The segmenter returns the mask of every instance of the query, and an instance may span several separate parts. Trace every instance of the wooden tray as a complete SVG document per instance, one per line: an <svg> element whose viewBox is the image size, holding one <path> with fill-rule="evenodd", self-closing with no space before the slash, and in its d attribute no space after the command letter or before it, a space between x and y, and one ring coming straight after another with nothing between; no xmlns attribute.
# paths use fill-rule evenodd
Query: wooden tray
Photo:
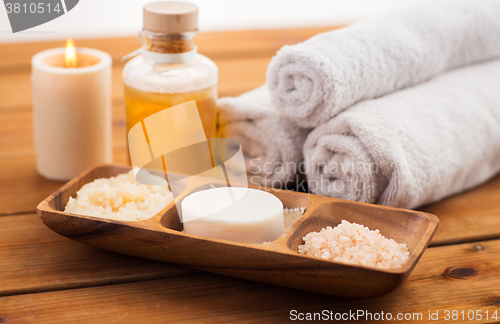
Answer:
<svg viewBox="0 0 500 324"><path fill-rule="evenodd" d="M72 180L39 204L37 210L42 221L52 230L66 237L98 248L149 259L171 263L215 273L304 290L346 297L370 297L388 293L400 285L412 271L434 234L438 224L438 217L421 212L360 203L326 197L269 188L263 189L277 196L283 203L285 208L307 207L305 214L297 221L278 239L268 244L248 244L209 238L183 233L174 202L152 218L142 221L118 221L63 212L70 196L75 197L78 190L85 184L99 178L105 178L128 172L130 167L115 165L104 165L88 171ZM382 235L408 245L410 253L409 259L402 268L385 270L325 260L297 253L297 247L304 242L302 238L311 231L317 231L326 226L337 226L343 219L365 225L372 229L379 229ZM178 200L193 192L209 188L210 184L189 183Z"/></svg>

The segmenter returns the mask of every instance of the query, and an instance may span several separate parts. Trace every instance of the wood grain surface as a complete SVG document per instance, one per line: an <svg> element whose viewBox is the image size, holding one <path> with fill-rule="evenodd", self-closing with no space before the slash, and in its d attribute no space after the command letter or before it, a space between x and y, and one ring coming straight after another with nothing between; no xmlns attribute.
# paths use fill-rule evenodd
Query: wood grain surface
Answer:
<svg viewBox="0 0 500 324"><path fill-rule="evenodd" d="M414 322L429 323L428 316L429 310L438 311L440 320L432 323L495 323L495 319L476 321L445 321L445 310L488 310L490 315L500 308L500 269L497 256L500 252L500 240L490 241L432 248L427 251L405 284L389 295L376 298L359 300L345 300L338 298L209 274L204 274L125 284L6 297L0 297L0 317L6 323L59 323L63 322L94 323L151 323L184 322L207 323L280 323L289 321L291 309L300 312L321 312L325 310L336 312L345 312L363 310L370 312L391 312L395 319L398 313L422 313L422 320ZM393 320L394 323L411 322Z"/></svg>
<svg viewBox="0 0 500 324"><path fill-rule="evenodd" d="M199 272L166 264L129 257L124 255L101 250L69 240L51 231L44 225L36 214L25 214L0 217L0 284L0 296L69 289L155 279L191 275ZM0 305L0 318L2 309Z"/></svg>
<svg viewBox="0 0 500 324"><path fill-rule="evenodd" d="M32 137L32 118L30 72L30 57L42 50L63 46L62 42L37 43L0 45L0 296L0 323L156 323L177 321L272 323L288 321L291 308L303 312L308 311L361 309L400 312L422 312L425 316L429 310L439 310L442 316L445 309L500 310L500 240L500 175L475 189L420 209L439 216L440 224L432 242L408 280L394 292L384 297L365 300L342 300L315 294L204 273L94 249L59 236L45 227L34 213L38 203L63 184L41 178L36 174ZM219 96L235 96L264 83L267 64L281 46L302 41L316 34L334 27L322 28L221 33L202 33L195 38L200 52L213 59L220 70ZM114 163L126 163L124 118L120 58L136 49L140 43L134 38L76 40L77 46L97 48L108 52L113 58L113 117ZM497 321L485 319L466 323Z"/></svg>

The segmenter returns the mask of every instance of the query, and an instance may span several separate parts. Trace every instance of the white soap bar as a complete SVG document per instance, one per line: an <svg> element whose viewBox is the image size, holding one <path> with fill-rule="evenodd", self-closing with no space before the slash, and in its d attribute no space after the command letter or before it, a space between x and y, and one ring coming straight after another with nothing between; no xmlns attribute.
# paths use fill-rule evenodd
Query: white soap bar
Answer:
<svg viewBox="0 0 500 324"><path fill-rule="evenodd" d="M260 243L272 241L281 236L284 232L283 209L283 204L276 196L264 191L253 189L233 187L222 187L196 192L185 198L181 203L184 232L191 234L246 243Z"/></svg>

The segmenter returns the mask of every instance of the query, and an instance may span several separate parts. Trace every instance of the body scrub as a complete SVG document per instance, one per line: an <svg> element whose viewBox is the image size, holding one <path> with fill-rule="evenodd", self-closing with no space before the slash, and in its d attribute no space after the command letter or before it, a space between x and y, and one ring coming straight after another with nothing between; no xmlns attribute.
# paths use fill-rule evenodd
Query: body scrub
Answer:
<svg viewBox="0 0 500 324"><path fill-rule="evenodd" d="M381 235L378 230L371 230L367 227L357 224L342 220L342 223L333 228L331 227L322 228L320 232L311 232L304 237L304 244L298 247L298 252L308 255L318 257L323 259L348 263L359 265L390 269L399 268L409 259L409 252L406 244L399 244L392 239L388 239Z"/></svg>
<svg viewBox="0 0 500 324"><path fill-rule="evenodd" d="M70 197L68 202L65 208L65 212L112 219L116 220L131 221L144 220L152 217L166 207L174 198L167 185L145 185L136 181L133 169L130 172L109 178L97 179L90 183L84 185L77 193L76 198ZM158 183L165 183L165 180L158 177ZM152 174L151 177L157 177Z"/></svg>

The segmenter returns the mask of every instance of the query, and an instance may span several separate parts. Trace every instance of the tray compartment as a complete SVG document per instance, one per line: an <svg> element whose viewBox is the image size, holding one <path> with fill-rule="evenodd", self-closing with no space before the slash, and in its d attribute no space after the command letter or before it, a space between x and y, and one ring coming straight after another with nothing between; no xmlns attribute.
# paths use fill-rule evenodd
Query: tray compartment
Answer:
<svg viewBox="0 0 500 324"><path fill-rule="evenodd" d="M282 201L284 208L292 209L304 207L306 210L311 206L312 202L308 195L291 191L272 189L274 188L248 186L251 188L263 190L276 196ZM178 212L175 206L166 211L166 212L161 218L160 223L163 227L178 231L183 231L183 225L180 221ZM197 191L206 190L211 188L225 186L221 183L207 183L192 189L188 189L179 199L179 207L182 199ZM291 219L286 218L292 216L285 216L285 232L298 220L305 216L303 215L295 220Z"/></svg>
<svg viewBox="0 0 500 324"><path fill-rule="evenodd" d="M313 231L318 232L327 226L334 227L344 220L366 226L372 230L378 229L383 236L393 239L399 243L406 243L411 255L417 247L419 242L423 239L430 223L428 214L360 203L347 202L339 200L325 203L314 210L290 236L287 242L287 246L293 251L297 251L299 245L304 244L303 237Z"/></svg>
<svg viewBox="0 0 500 324"><path fill-rule="evenodd" d="M103 165L87 171L84 174L73 179L61 188L51 195L52 200L51 198L48 202L50 207L58 211L63 211L70 197L76 197L76 194L79 189L86 184L100 178L107 178L119 175L120 174L128 172L132 168L128 167L119 165Z"/></svg>
<svg viewBox="0 0 500 324"><path fill-rule="evenodd" d="M117 165L103 165L87 171L80 176L73 179L61 188L52 194L49 198L44 201L48 204L49 208L55 211L64 212L65 207L68 202L70 197L76 197L77 191L81 189L86 184L101 178L108 178L129 172L132 167ZM182 192L181 196L186 194L184 193L189 189L190 183L188 178L184 181L175 181L171 187L171 189L177 192ZM167 206L156 215L149 219L154 219L164 214L171 209L175 209L175 205L171 203ZM104 218L97 218L114 223L123 223L120 221L115 221ZM139 221L129 221L128 223L146 222L149 220L141 220ZM75 217L79 217L83 215L75 215ZM69 215L73 215L75 214L65 213ZM93 216L91 219L95 219Z"/></svg>
<svg viewBox="0 0 500 324"><path fill-rule="evenodd" d="M166 211L163 215L160 220L160 225L165 228L172 230L179 231L183 231L183 225L180 221L180 218L177 209L175 205L174 205Z"/></svg>
<svg viewBox="0 0 500 324"><path fill-rule="evenodd" d="M333 227L339 224L342 220L346 220L352 223L357 223L366 226L372 230L378 229L386 238L390 238L399 243L406 243L410 252L410 256L408 260L401 268L395 269L382 269L378 271L401 272L405 272L409 274L420 258L437 228L438 220L436 216L430 214L414 211L339 200L335 199L336 200L324 203L313 211L297 228L290 236L285 245L292 251L298 254L298 246L304 243L303 237L311 232L318 232L323 228L329 226ZM325 262L338 263L338 262L325 260ZM350 267L363 267L354 265ZM311 256L304 256L310 258L315 258Z"/></svg>
<svg viewBox="0 0 500 324"><path fill-rule="evenodd" d="M353 297L365 297L381 295L392 291L404 282L414 268L434 234L438 224L438 220L436 216L426 213L341 200L332 198L317 197L322 203L310 213L305 218L290 235L287 239L285 245L291 252L304 258L314 260L318 282L326 283L321 277L329 277L330 283L337 290L331 294ZM368 227L372 230L379 229L382 235L408 245L410 256L406 263L401 268L393 269L380 269L326 260L298 253L298 246L304 243L303 237L313 231L319 232L323 228L329 226L334 227L343 220L360 224ZM322 287L317 286L313 289L317 291Z"/></svg>

